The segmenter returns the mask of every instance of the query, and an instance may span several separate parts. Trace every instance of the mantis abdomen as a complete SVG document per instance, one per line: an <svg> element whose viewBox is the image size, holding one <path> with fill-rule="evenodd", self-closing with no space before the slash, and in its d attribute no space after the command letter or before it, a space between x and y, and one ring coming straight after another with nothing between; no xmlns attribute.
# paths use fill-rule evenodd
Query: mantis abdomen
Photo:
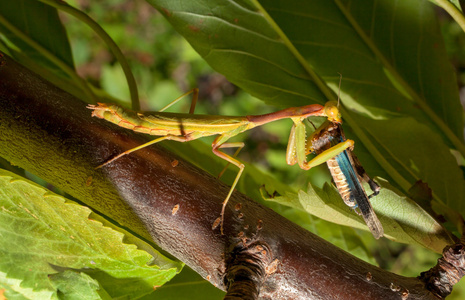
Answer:
<svg viewBox="0 0 465 300"><path fill-rule="evenodd" d="M137 132L158 136L191 136L190 140L200 137L225 133L235 132L237 134L254 127L254 123L248 121L246 117L215 116L159 112L148 114L143 114L132 111L113 104L98 103L98 106L89 107L93 109L92 116L104 119L117 125Z"/></svg>

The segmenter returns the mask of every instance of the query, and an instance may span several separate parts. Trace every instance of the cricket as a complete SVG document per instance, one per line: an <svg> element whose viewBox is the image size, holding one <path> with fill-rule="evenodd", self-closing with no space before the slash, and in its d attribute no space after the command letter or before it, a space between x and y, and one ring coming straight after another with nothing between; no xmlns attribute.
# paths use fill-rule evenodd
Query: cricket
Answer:
<svg viewBox="0 0 465 300"><path fill-rule="evenodd" d="M264 124L283 119L293 119L293 124L290 140L296 141L295 133L299 133L298 143L288 144L286 157L296 156L296 160L307 169L313 167L305 162L306 141L304 120L309 117L318 116L325 117L333 123L341 123L341 117L338 109L333 102L329 102L324 106L317 104L288 108L272 113L261 115L239 116L228 116L198 115L194 114L195 106L198 96L198 89L193 89L179 97L159 111L147 115L129 110L117 105L101 103L97 105L88 105L87 108L93 110L92 116L104 119L121 127L135 131L160 137L134 148L125 151L97 167L100 168L128 154L164 140L171 140L181 142L186 142L207 136L218 135L212 143L212 152L217 156L239 168L238 172L228 194L222 204L220 227L221 234L223 234L223 225L225 208L240 178L245 166L235 158L240 149L244 148L244 143L240 142L228 143L229 139L243 132ZM190 93L193 94L189 113L179 113L163 112L168 108ZM219 150L226 148L238 148L233 157ZM303 128L303 138L301 135Z"/></svg>
<svg viewBox="0 0 465 300"><path fill-rule="evenodd" d="M326 121L309 136L308 140L306 153L314 153L320 156L322 159L327 158L326 162L338 191L345 204L354 210L357 214L361 215L374 237L378 239L384 235L384 231L382 226L373 209L369 200L372 196L376 196L379 192L380 188L366 173L355 154L352 152L354 143L352 140L347 140L342 129L341 124ZM361 182L367 182L373 192L370 196L368 196ZM339 152L336 156L333 155Z"/></svg>

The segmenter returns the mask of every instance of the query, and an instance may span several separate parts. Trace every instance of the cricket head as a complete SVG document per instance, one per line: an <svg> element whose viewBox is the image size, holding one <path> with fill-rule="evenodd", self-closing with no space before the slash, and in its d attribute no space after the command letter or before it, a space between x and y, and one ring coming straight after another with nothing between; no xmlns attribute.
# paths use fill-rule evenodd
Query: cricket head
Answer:
<svg viewBox="0 0 465 300"><path fill-rule="evenodd" d="M338 103L335 101L330 101L325 104L325 109L324 107L325 114L329 121L335 123L342 123L342 120L340 112L338 108Z"/></svg>

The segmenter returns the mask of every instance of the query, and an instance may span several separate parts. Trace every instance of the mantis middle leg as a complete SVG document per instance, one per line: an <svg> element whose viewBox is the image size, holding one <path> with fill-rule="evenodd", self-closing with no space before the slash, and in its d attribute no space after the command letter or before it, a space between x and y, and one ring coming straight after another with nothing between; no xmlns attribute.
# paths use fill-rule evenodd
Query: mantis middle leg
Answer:
<svg viewBox="0 0 465 300"><path fill-rule="evenodd" d="M219 144L219 141L225 137L222 135L217 137L214 141L212 145L212 150L214 154L232 164L233 164L239 168L239 170L227 196L222 204L222 208L220 216L220 231L223 236L223 230L224 214L226 206L240 178L245 167L244 164L239 161L233 157L219 150L221 148L239 148L235 155L244 147L244 143L240 142L236 143L227 143ZM221 176L223 172L222 170Z"/></svg>

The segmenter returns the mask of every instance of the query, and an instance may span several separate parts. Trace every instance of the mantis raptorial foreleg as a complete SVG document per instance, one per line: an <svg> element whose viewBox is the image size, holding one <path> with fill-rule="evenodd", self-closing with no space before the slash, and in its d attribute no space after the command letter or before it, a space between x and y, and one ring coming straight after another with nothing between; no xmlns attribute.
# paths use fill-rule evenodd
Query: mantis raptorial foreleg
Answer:
<svg viewBox="0 0 465 300"><path fill-rule="evenodd" d="M313 167L317 166L328 161L329 159L333 158L348 149L352 149L354 145L354 141L352 140L347 140L345 141L340 143L326 150L318 155L307 163L305 163L303 169L308 170Z"/></svg>
<svg viewBox="0 0 465 300"><path fill-rule="evenodd" d="M338 155L347 149L352 149L355 143L351 140L346 140L322 152L308 162L306 160L306 156L310 153L314 152L312 146L312 141L317 134L321 131L321 128L325 128L329 122L327 121L307 138L306 136L305 125L300 119L293 119L294 123L290 134L286 156L286 160L289 165L294 165L296 162L302 170L307 170L324 163Z"/></svg>

